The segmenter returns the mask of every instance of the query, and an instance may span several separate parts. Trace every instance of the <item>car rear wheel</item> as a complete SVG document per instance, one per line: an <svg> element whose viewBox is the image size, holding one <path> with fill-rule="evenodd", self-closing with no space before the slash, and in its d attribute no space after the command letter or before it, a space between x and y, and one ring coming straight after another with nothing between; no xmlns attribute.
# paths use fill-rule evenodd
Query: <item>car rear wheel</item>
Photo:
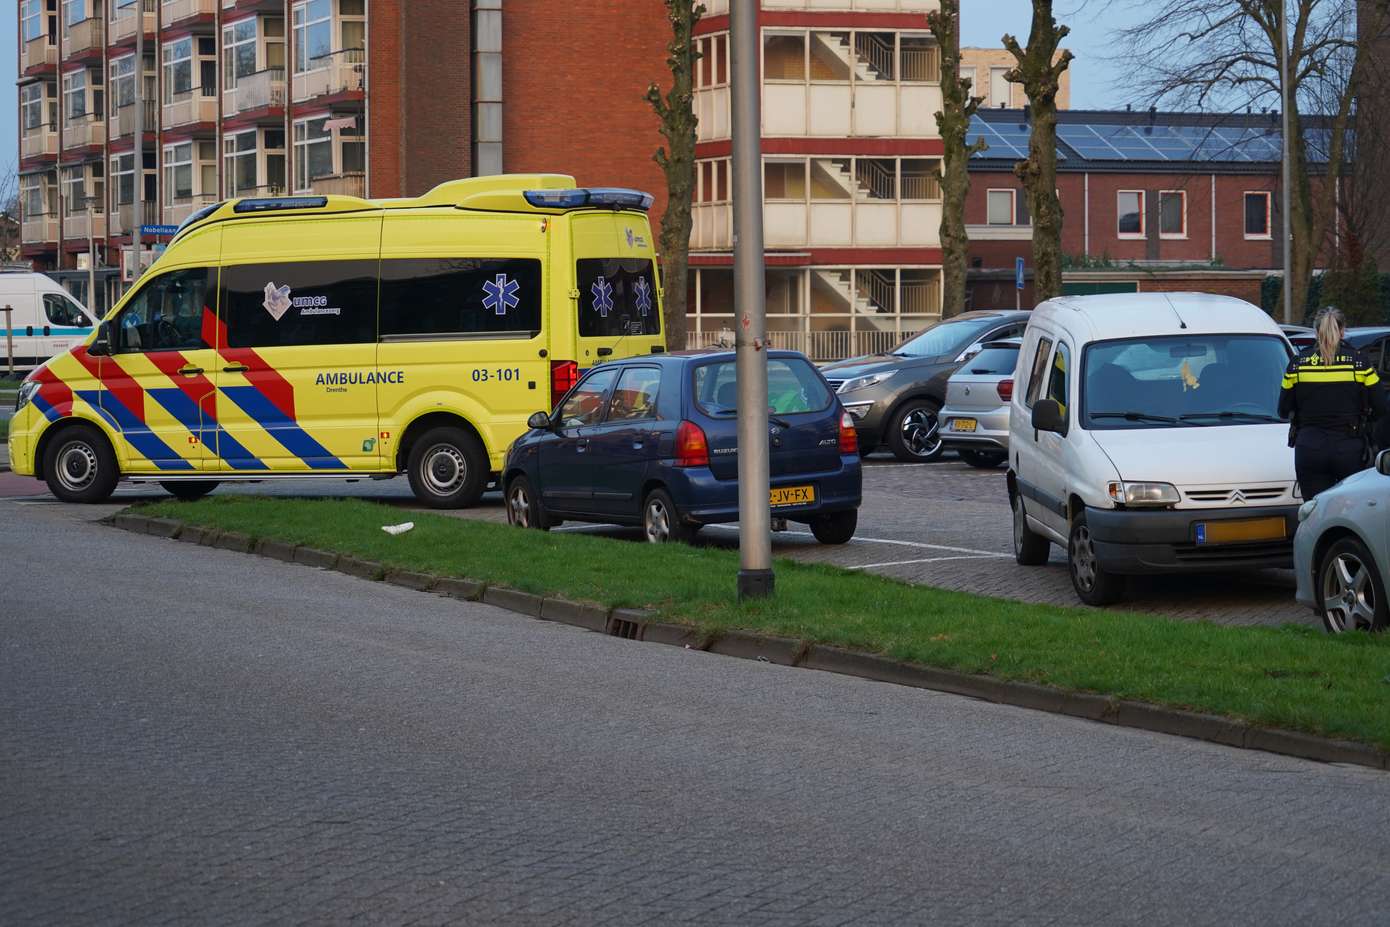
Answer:
<svg viewBox="0 0 1390 927"><path fill-rule="evenodd" d="M693 538L695 531L683 521L672 499L664 489L655 489L644 499L642 525L646 540L650 543L684 543Z"/></svg>
<svg viewBox="0 0 1390 927"><path fill-rule="evenodd" d="M1018 564L1028 566L1038 566L1048 563L1051 543L1047 538L1036 533L1028 526L1022 497L1016 493L1012 497L1013 538L1015 558Z"/></svg>
<svg viewBox="0 0 1390 927"><path fill-rule="evenodd" d="M437 509L454 509L474 506L481 496L489 477L487 456L477 438L460 428L446 426L431 429L412 445L407 462L407 472L412 491L422 504Z"/></svg>
<svg viewBox="0 0 1390 927"><path fill-rule="evenodd" d="M889 422L887 438L889 446L897 459L908 462L931 462L940 458L944 451L944 444L940 434L938 414L941 405L930 400L912 400L900 407Z"/></svg>
<svg viewBox="0 0 1390 927"><path fill-rule="evenodd" d="M819 516L810 521L811 532L820 543L828 545L842 545L849 542L853 537L857 528L857 510L852 509Z"/></svg>
<svg viewBox="0 0 1390 927"><path fill-rule="evenodd" d="M219 485L219 481L213 480L191 480L189 481L167 481L159 483L162 488L181 501L195 501L205 496L211 492Z"/></svg>
<svg viewBox="0 0 1390 927"><path fill-rule="evenodd" d="M983 451L968 449L960 449L957 453L964 462L973 468L982 469L995 469L1006 461L1008 457L1007 452L1001 451Z"/></svg>
<svg viewBox="0 0 1390 927"><path fill-rule="evenodd" d="M1382 631L1390 624L1390 606L1386 601L1384 582L1378 574L1373 557L1359 539L1348 537L1335 542L1324 555L1318 569L1318 589L1319 612L1328 633L1342 633L1355 630Z"/></svg>
<svg viewBox="0 0 1390 927"><path fill-rule="evenodd" d="M1124 578L1106 571L1101 565L1097 556L1093 539L1083 512L1076 516L1071 525L1068 548L1068 558L1069 570L1075 591L1082 602L1092 606L1102 606L1115 603L1123 597L1124 587Z"/></svg>
<svg viewBox="0 0 1390 927"><path fill-rule="evenodd" d="M508 523L514 526L524 528L532 528L544 531L551 527L550 519L544 509L541 498L534 490L528 478L522 474L513 478L507 485L505 493L505 500Z"/></svg>
<svg viewBox="0 0 1390 927"><path fill-rule="evenodd" d="M49 489L60 501L72 503L99 503L109 498L117 485L119 474L114 453L104 436L90 425L75 425L56 435L45 450L44 471Z"/></svg>

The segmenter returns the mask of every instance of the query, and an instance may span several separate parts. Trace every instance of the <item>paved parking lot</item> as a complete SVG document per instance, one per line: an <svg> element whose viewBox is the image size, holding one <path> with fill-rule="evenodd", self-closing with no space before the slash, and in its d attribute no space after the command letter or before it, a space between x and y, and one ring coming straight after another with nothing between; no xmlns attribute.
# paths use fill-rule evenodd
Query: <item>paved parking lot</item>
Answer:
<svg viewBox="0 0 1390 927"><path fill-rule="evenodd" d="M868 570L911 582L1032 602L1065 605L1078 604L1066 571L1064 552L1054 548L1050 564L1038 569L1017 566L1011 555L1011 525L1003 471L978 471L951 457L933 465L902 464L883 454L868 459L865 471L865 496L856 540L842 548L819 545L801 525L774 536L774 555ZM1293 602L1293 576L1280 570L1257 573L1136 580L1125 608L1187 619L1238 625L1318 624L1313 615ZM411 508L414 502L404 477L389 481L338 482L298 481L222 487L218 492L310 496L348 495L373 498ZM0 473L0 496L33 495L24 504L42 503L49 498L40 483ZM489 493L480 508L458 513L460 517L506 521L500 494ZM732 527L712 527L701 532L698 543L737 548L737 533ZM557 530L590 532L639 540L636 530L571 524ZM159 489L124 486L117 493L123 503L144 498L165 498Z"/></svg>

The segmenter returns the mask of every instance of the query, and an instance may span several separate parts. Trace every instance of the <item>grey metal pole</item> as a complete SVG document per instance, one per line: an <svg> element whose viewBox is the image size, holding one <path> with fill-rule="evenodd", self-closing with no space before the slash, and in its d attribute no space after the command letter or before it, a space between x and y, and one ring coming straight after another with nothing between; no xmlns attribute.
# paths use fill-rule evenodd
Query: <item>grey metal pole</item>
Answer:
<svg viewBox="0 0 1390 927"><path fill-rule="evenodd" d="M133 199L132 238L134 265L134 276L138 281L141 265L143 207L143 186L144 170L143 165L145 100L144 89L144 32L143 21L145 0L136 0L136 41L135 64L136 107L134 169L135 174Z"/></svg>
<svg viewBox="0 0 1390 927"><path fill-rule="evenodd" d="M8 376L13 379L15 371L14 362L13 331L12 318L13 306L7 305L3 307L6 317L6 336L8 367Z"/></svg>
<svg viewBox="0 0 1390 927"><path fill-rule="evenodd" d="M97 260L94 231L96 197L87 196L89 234L88 271L88 309L99 319L103 314L98 307L95 291L96 282L95 269Z"/></svg>
<svg viewBox="0 0 1390 927"><path fill-rule="evenodd" d="M1280 1L1280 34L1281 50L1280 55L1283 135L1282 144L1282 223L1283 245L1283 278L1282 285L1284 322L1291 325L1294 320L1293 294L1290 284L1290 275L1292 259L1291 185L1292 185L1290 104L1289 39L1287 20L1287 2Z"/></svg>
<svg viewBox="0 0 1390 927"><path fill-rule="evenodd" d="M740 570L738 576L739 599L771 596L774 586L771 553L771 535L768 389L767 374L760 106L759 46L757 15L758 0L733 0L730 17L732 73L732 146L736 327L735 335L738 395L738 465L740 520Z"/></svg>

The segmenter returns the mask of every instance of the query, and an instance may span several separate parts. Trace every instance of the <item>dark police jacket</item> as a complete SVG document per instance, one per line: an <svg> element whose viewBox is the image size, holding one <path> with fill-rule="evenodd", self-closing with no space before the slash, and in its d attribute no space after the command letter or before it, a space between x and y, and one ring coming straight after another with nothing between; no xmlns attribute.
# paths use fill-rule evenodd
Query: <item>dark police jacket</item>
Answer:
<svg viewBox="0 0 1390 927"><path fill-rule="evenodd" d="M1349 435L1363 435L1366 421L1384 414L1384 401L1377 372L1358 351L1343 343L1339 346L1331 364L1325 364L1315 345L1307 348L1290 362L1283 378L1279 406L1280 417L1291 417L1298 429L1316 429Z"/></svg>

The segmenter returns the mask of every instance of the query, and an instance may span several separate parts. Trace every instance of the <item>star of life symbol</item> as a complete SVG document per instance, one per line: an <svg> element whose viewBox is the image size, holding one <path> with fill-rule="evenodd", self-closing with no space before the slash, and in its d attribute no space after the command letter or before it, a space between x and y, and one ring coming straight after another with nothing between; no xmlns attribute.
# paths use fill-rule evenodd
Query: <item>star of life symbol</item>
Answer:
<svg viewBox="0 0 1390 927"><path fill-rule="evenodd" d="M484 308L492 310L498 316L504 316L509 309L515 309L519 304L518 292L520 288L518 282L509 278L506 274L498 274L494 280L484 282L483 289L485 294L483 302Z"/></svg>
<svg viewBox="0 0 1390 927"><path fill-rule="evenodd" d="M591 292L594 299L593 308L599 312L601 318L607 318L609 313L614 309L613 296L613 287L604 277L600 277L591 285Z"/></svg>
<svg viewBox="0 0 1390 927"><path fill-rule="evenodd" d="M275 320L279 321L292 306L291 289L288 285L276 286L273 281L267 283L264 290L264 297L263 306Z"/></svg>
<svg viewBox="0 0 1390 927"><path fill-rule="evenodd" d="M625 230L627 244L629 248L634 247L635 237L635 233L630 227Z"/></svg>
<svg viewBox="0 0 1390 927"><path fill-rule="evenodd" d="M641 315L647 317L652 307L651 290L649 285L645 279L639 278L634 287L637 307Z"/></svg>

